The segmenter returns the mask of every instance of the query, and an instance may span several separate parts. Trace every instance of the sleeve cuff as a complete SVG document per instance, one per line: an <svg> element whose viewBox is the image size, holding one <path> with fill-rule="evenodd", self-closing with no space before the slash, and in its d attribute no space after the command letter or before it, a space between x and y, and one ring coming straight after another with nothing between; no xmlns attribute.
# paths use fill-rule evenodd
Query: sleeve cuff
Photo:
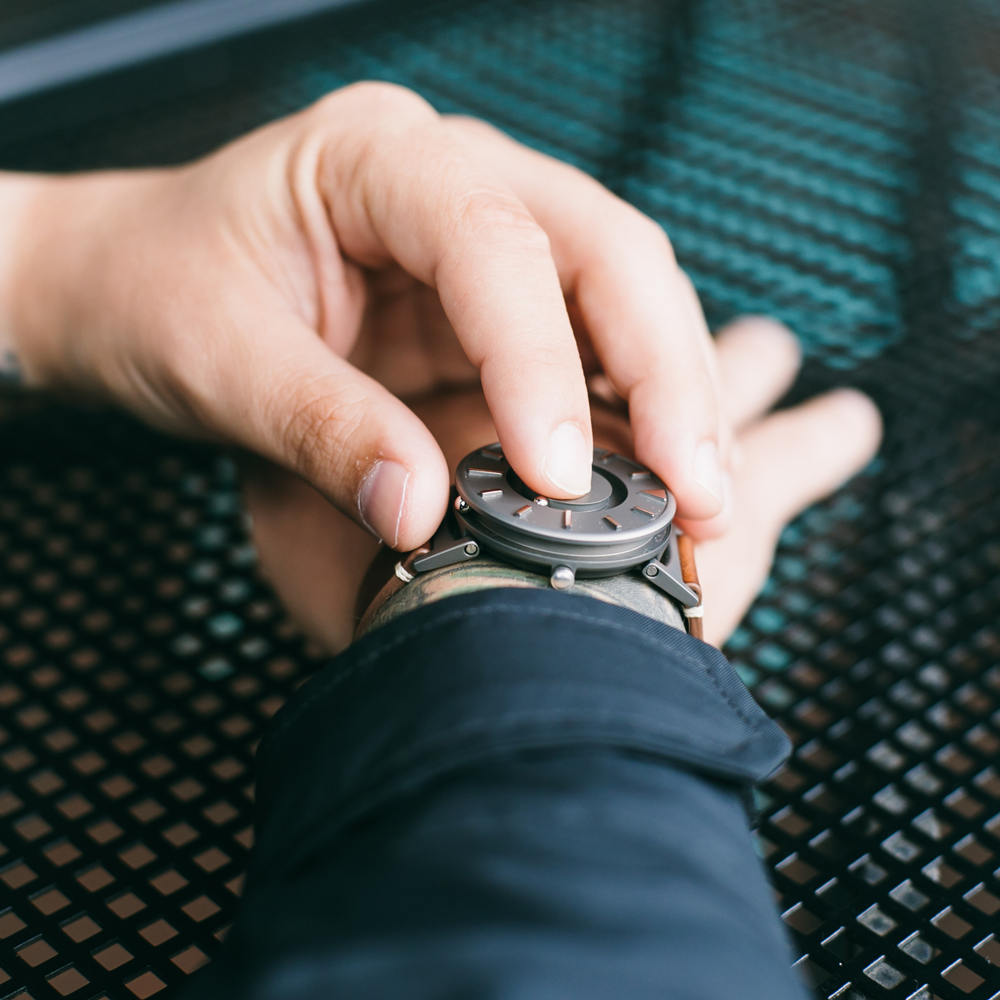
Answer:
<svg viewBox="0 0 1000 1000"><path fill-rule="evenodd" d="M279 714L260 751L258 803L260 817L284 816L284 821L262 823L259 858L307 850L316 830L329 837L332 829L356 821L385 801L457 769L520 751L599 747L662 758L725 782L746 785L760 781L780 765L790 750L786 735L760 709L720 652L682 632L628 610L592 599L543 591L503 589L456 596L409 613L354 645L308 682Z"/></svg>

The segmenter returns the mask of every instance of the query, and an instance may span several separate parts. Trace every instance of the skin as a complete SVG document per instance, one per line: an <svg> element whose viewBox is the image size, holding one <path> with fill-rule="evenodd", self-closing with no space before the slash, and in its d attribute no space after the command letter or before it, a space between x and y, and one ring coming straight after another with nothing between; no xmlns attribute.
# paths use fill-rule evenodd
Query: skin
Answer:
<svg viewBox="0 0 1000 1000"><path fill-rule="evenodd" d="M705 640L721 646L743 615L765 581L781 529L802 510L835 489L873 458L881 437L881 418L870 399L852 390L836 390L792 409L769 414L770 407L786 392L800 367L797 341L785 328L766 319L743 319L720 332L713 349L728 418L735 429L731 524L724 536L699 542L696 554L705 603ZM245 495L263 571L310 636L335 653L350 643L356 623L354 612L359 586L379 543L334 509L308 483L278 468L258 462L246 470ZM497 439L483 393L473 390L440 392L412 402L414 410L437 437L451 473L464 455ZM601 446L629 455L635 437L627 419L605 404L592 411L595 441ZM451 575L444 571L398 604L401 610L449 595L467 585L468 567ZM493 586L531 586L539 583L531 574L503 572L495 577Z"/></svg>
<svg viewBox="0 0 1000 1000"><path fill-rule="evenodd" d="M723 482L731 437L709 335L695 295L661 228L579 171L523 147L482 122L440 116L417 95L392 85L365 83L339 90L302 112L253 132L196 163L169 170L91 173L64 177L0 175L0 358L10 358L28 385L114 402L168 432L230 441L301 477L345 515L397 549L407 550L429 538L442 517L450 485L446 455L419 410L405 402L449 388L480 386L499 440L522 478L542 494L565 498L587 492L593 432L585 378L598 374L628 406L636 456L669 482L690 532L706 537L726 529Z"/></svg>

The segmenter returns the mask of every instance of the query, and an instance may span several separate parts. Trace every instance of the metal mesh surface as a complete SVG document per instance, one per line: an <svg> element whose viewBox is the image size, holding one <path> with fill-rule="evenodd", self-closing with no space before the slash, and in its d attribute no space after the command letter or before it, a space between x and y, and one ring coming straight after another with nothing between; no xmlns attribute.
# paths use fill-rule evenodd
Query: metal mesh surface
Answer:
<svg viewBox="0 0 1000 1000"><path fill-rule="evenodd" d="M4 467L0 475L0 595L2 652L0 762L5 781L0 794L0 924L2 983L27 988L32 997L66 995L148 996L181 982L211 956L231 921L253 835L253 753L264 726L311 664L273 599L252 575L254 552L247 540L230 461L156 437L120 420L53 409L5 421Z"/></svg>
<svg viewBox="0 0 1000 1000"><path fill-rule="evenodd" d="M1000 14L993 3L873 0L648 2L641 0L453 2L404 11L384 5L291 28L1 111L0 163L50 169L179 161L355 78L376 77L412 85L442 110L473 112L600 177L666 226L715 323L746 310L777 314L801 335L808 361L795 397L849 381L874 395L887 419L886 447L866 473L785 531L771 581L727 649L744 679L795 740L795 759L762 791L759 842L805 978L820 997L986 999L1000 992L1000 713L1000 426L996 402L1000 356ZM0 914L0 995L26 987L32 997L169 996L214 949L232 913L249 839L251 751L266 718L311 666L253 573L228 467L209 452L162 440L121 419L44 409L4 425L0 495L3 746L0 750L4 913ZM177 933L160 942L161 920Z"/></svg>

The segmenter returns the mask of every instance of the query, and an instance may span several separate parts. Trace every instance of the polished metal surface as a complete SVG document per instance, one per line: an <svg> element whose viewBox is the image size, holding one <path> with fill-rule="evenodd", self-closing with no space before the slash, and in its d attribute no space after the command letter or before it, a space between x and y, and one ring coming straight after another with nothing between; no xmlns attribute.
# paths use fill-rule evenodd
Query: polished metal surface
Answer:
<svg viewBox="0 0 1000 1000"><path fill-rule="evenodd" d="M676 504L672 495L653 473L621 455L594 449L592 489L582 497L566 500L540 496L525 485L510 466L498 444L472 453L459 464L455 481L459 496L455 509L459 526L486 548L519 564L551 571L558 567L575 576L601 576L621 572L658 556L666 548Z"/></svg>

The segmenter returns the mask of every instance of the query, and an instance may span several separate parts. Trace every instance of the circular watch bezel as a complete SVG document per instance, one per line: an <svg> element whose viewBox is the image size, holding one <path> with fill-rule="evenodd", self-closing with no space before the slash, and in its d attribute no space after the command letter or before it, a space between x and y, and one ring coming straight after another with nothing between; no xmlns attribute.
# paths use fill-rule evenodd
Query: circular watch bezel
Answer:
<svg viewBox="0 0 1000 1000"><path fill-rule="evenodd" d="M595 448L592 471L611 485L611 490L596 488L589 496L598 496L598 503L561 501L532 496L510 467L498 444L474 451L459 463L455 485L460 498L455 515L465 531L487 548L516 563L535 568L568 567L582 577L612 575L657 557L667 546L677 502L658 476L624 456Z"/></svg>

